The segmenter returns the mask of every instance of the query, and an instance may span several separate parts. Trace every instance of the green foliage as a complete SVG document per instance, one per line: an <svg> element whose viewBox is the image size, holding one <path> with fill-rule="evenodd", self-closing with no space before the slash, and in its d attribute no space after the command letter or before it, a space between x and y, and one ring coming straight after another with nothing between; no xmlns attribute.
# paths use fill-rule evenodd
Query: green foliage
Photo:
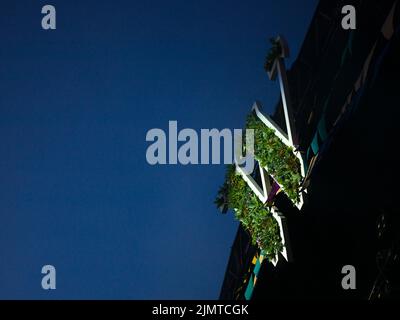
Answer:
<svg viewBox="0 0 400 320"><path fill-rule="evenodd" d="M282 246L279 226L277 222L273 217L268 207L261 203L261 202L253 192L241 176L236 173L234 165L230 165L227 169L225 185L228 189L228 208L235 210L235 216L242 224L245 229L248 230L251 235L253 244L258 246L265 251L270 259L274 258L278 252L282 251Z"/></svg>
<svg viewBox="0 0 400 320"><path fill-rule="evenodd" d="M297 157L293 153L293 149L287 146L275 135L275 131L269 128L252 112L247 119L247 129L254 129L254 139L255 149L254 147L255 159L259 162L262 167L267 167L269 172L282 187L287 195L292 201L297 202L299 201L299 189L301 180L300 167L300 163Z"/></svg>
<svg viewBox="0 0 400 320"><path fill-rule="evenodd" d="M266 57L264 65L264 69L268 72L271 71L274 61L281 55L282 51L282 49L279 42L274 38L270 38L270 41L271 47L268 52Z"/></svg>
<svg viewBox="0 0 400 320"><path fill-rule="evenodd" d="M228 208L228 186L226 182L220 187L217 196L214 202L214 203L221 212L221 213L225 214L227 212Z"/></svg>
<svg viewBox="0 0 400 320"><path fill-rule="evenodd" d="M257 244L262 249L266 252L268 258L273 259L282 249L282 243L279 226L272 214L269 207L260 201L240 175L236 174L235 165L230 165L227 169L225 182L219 191L215 203L223 213L229 208L234 210L236 218L240 221L243 226L251 234L253 245ZM269 128L252 112L247 119L246 128L254 130L254 155L261 167L267 167L268 171L284 190L287 196L293 201L297 203L299 200L299 190L301 181L300 166L300 162L294 154L292 149L284 144L276 135L274 130ZM264 67L266 71L270 71L275 60L281 55L282 51L279 41L272 38L270 41L272 45L267 55Z"/></svg>

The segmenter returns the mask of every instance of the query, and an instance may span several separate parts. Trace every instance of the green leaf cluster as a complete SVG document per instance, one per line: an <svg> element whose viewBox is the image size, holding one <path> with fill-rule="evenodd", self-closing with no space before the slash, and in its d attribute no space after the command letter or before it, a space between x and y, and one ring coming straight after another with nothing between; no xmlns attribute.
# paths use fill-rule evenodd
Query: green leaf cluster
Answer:
<svg viewBox="0 0 400 320"><path fill-rule="evenodd" d="M279 41L274 38L270 38L270 42L271 46L269 50L265 59L264 68L267 72L271 71L274 61L281 55L282 51Z"/></svg>
<svg viewBox="0 0 400 320"><path fill-rule="evenodd" d="M235 216L242 224L245 229L248 230L252 238L252 243L258 246L266 252L267 257L271 259L275 257L277 253L282 250L282 244L279 226L268 207L263 204L252 191L242 177L236 173L234 165L229 165L227 171L225 183L228 189L228 207L234 210Z"/></svg>
<svg viewBox="0 0 400 320"><path fill-rule="evenodd" d="M276 135L274 130L268 127L252 112L247 118L247 129L254 129L254 147L255 159L259 162L262 167L267 167L268 171L282 187L289 198L296 203L299 201L299 189L301 181L300 167L300 163L297 157L293 153L293 149L285 145Z"/></svg>

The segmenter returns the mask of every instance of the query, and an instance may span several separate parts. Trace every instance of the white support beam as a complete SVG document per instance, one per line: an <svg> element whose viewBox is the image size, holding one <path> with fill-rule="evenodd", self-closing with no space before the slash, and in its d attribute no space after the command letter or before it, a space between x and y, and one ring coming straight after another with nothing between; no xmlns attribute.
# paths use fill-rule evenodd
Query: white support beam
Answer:
<svg viewBox="0 0 400 320"><path fill-rule="evenodd" d="M286 126L288 138L291 145L295 146L296 149L298 145L298 137L296 131L294 118L292 106L290 96L289 87L287 77L286 70L283 58L278 58L277 61L278 75L281 94Z"/></svg>
<svg viewBox="0 0 400 320"><path fill-rule="evenodd" d="M281 139L284 144L288 146L293 146L290 142L286 133L267 115L262 114L260 110L261 109L261 105L257 100L253 105L252 109L256 114L259 119L267 126L271 129L275 131L277 136Z"/></svg>

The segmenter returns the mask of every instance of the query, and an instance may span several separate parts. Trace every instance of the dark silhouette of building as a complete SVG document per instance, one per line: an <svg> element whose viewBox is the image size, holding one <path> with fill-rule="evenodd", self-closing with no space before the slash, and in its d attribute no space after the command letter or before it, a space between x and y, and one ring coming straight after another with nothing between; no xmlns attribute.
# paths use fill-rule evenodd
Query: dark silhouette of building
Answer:
<svg viewBox="0 0 400 320"><path fill-rule="evenodd" d="M291 264L281 260L276 267L267 262L263 263L252 299L306 298L377 299L388 297L399 297L399 207L398 186L399 176L397 151L399 130L400 72L400 3L396 1L338 1L320 0L298 56L287 73L300 150L309 164L314 160L314 166L309 171L309 183L306 203L299 213L282 193L275 202L287 219L294 260ZM237 239L244 231L240 228L233 246L221 292L221 299L242 299L245 279L257 248L244 247ZM357 30L343 30L341 26L341 7L351 4L357 9ZM341 271L344 265L354 265L357 276L357 290L344 290L341 285L343 275ZM273 118L281 127L285 127L281 104L279 100Z"/></svg>

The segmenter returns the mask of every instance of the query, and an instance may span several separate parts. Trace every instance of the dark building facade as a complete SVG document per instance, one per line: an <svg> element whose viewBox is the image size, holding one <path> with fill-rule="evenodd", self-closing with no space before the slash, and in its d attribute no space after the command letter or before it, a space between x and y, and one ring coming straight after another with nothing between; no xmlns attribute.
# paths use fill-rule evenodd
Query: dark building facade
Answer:
<svg viewBox="0 0 400 320"><path fill-rule="evenodd" d="M374 299L399 296L399 236L399 206L397 193L399 177L397 151L399 119L400 83L398 76L400 72L400 5L395 1L334 1L322 0L318 5L298 56L287 74L300 150L308 165L308 190L306 203L299 213L283 194L275 201L287 219L294 260L290 263L281 260L276 267L264 260L251 299L305 298ZM220 299L243 299L252 266L252 260L257 254L257 248L251 246L247 235L247 244L238 240L246 238L245 231L241 227L233 245L221 291ZM341 26L341 7L351 4L357 9L357 30L343 30ZM357 273L357 290L344 290L341 285L342 269L344 265L353 265ZM272 117L281 127L285 127L281 101L277 102L276 110Z"/></svg>

